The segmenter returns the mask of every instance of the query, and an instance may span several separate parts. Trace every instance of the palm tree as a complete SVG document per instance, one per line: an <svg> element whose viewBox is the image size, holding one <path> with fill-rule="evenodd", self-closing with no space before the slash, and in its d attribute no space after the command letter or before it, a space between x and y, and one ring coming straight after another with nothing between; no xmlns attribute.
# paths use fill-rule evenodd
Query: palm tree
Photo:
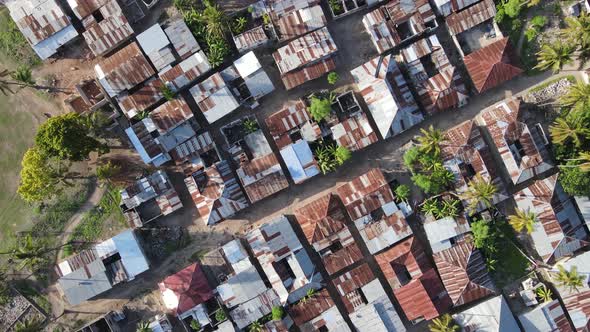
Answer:
<svg viewBox="0 0 590 332"><path fill-rule="evenodd" d="M249 329L249 332L261 332L263 331L263 327L261 323L257 320L250 324L248 331Z"/></svg>
<svg viewBox="0 0 590 332"><path fill-rule="evenodd" d="M567 287L570 291L578 291L578 288L583 286L585 278L584 276L578 274L576 266L572 266L568 272L562 265L558 265L558 272L553 273L553 277L559 286Z"/></svg>
<svg viewBox="0 0 590 332"><path fill-rule="evenodd" d="M338 167L338 162L335 160L334 155L335 147L331 145L322 145L315 150L315 154L317 159L320 170L324 175L334 170Z"/></svg>
<svg viewBox="0 0 590 332"><path fill-rule="evenodd" d="M418 139L420 146L420 150L425 153L431 154L432 153L436 155L440 154L440 144L443 140L443 135L442 131L434 128L431 124L428 129L421 128L420 130L422 134Z"/></svg>
<svg viewBox="0 0 590 332"><path fill-rule="evenodd" d="M573 61L572 56L574 49L573 47L562 42L558 41L551 44L542 44L541 49L537 54L538 64L534 68L542 70L550 69L555 73L561 70L563 66L572 62Z"/></svg>
<svg viewBox="0 0 590 332"><path fill-rule="evenodd" d="M12 258L16 260L21 262L20 263L17 268L20 270L26 267L30 269L34 269L40 263L41 263L46 252L44 247L38 241L34 241L30 233L23 238L18 243L13 250Z"/></svg>
<svg viewBox="0 0 590 332"><path fill-rule="evenodd" d="M583 138L590 135L590 131L585 127L583 121L581 117L570 117L566 119L562 117L558 117L555 121L549 128L551 137L554 143L563 144L571 139L578 148L581 144Z"/></svg>
<svg viewBox="0 0 590 332"><path fill-rule="evenodd" d="M459 214L459 209L460 201L455 199L446 199L442 201L441 209L440 209L438 218L453 217L453 218L458 216Z"/></svg>
<svg viewBox="0 0 590 332"><path fill-rule="evenodd" d="M567 17L565 20L566 24L565 28L561 30L561 36L570 43L574 45L580 46L581 50L586 50L590 45L590 17L584 13L578 17Z"/></svg>
<svg viewBox="0 0 590 332"><path fill-rule="evenodd" d="M136 331L137 332L151 332L153 331L151 327L150 329L149 322L145 321L141 321L138 325Z"/></svg>
<svg viewBox="0 0 590 332"><path fill-rule="evenodd" d="M423 202L421 209L424 214L430 215L434 217L438 212L440 210L438 202L436 199L427 199L427 200Z"/></svg>
<svg viewBox="0 0 590 332"><path fill-rule="evenodd" d="M562 106L568 107L572 107L578 105L581 107L590 106L590 84L586 84L583 82L578 82L571 86L566 94L559 98L559 101Z"/></svg>
<svg viewBox="0 0 590 332"><path fill-rule="evenodd" d="M225 15L221 9L217 5L213 4L208 1L205 1L205 9L203 10L201 18L206 25L207 34L221 38L223 38L227 27L227 20Z"/></svg>
<svg viewBox="0 0 590 332"><path fill-rule="evenodd" d="M576 166L579 167L582 172L590 172L590 152L580 152L578 158L572 160L579 161L583 162L579 164Z"/></svg>
<svg viewBox="0 0 590 332"><path fill-rule="evenodd" d="M493 198L497 191L497 189L495 185L491 183L491 181L481 176L481 174L478 174L469 182L467 190L464 193L460 195L460 199L468 201L468 208L471 213L475 213L480 202L487 208L491 208L493 204Z"/></svg>
<svg viewBox="0 0 590 332"><path fill-rule="evenodd" d="M17 332L37 332L42 331L43 327L43 322L39 319L28 319L22 322L18 322L15 326L14 331Z"/></svg>
<svg viewBox="0 0 590 332"><path fill-rule="evenodd" d="M10 71L9 71L5 69L4 70L0 70L0 91L3 95L7 96L6 95L14 93L14 92L11 88L12 84L11 81L7 80L7 77L11 76L10 75Z"/></svg>
<svg viewBox="0 0 590 332"><path fill-rule="evenodd" d="M450 314L445 314L432 320L428 327L431 332L454 332L459 330L459 326L455 322Z"/></svg>
<svg viewBox="0 0 590 332"><path fill-rule="evenodd" d="M542 285L542 286L536 289L535 292L536 296L541 299L542 303L549 302L553 299L552 298L553 292L544 285Z"/></svg>
<svg viewBox="0 0 590 332"><path fill-rule="evenodd" d="M536 214L530 211L525 211L517 208L516 214L509 216L509 222L512 227L518 232L522 231L524 228L529 234L533 231L534 225L538 221Z"/></svg>

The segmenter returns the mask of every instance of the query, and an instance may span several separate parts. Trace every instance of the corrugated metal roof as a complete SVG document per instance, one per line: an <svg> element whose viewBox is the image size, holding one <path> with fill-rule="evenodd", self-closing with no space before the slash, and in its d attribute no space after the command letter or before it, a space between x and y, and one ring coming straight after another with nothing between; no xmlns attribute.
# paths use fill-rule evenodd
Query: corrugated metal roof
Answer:
<svg viewBox="0 0 590 332"><path fill-rule="evenodd" d="M382 53L392 48L400 43L401 39L395 28L395 22L386 18L386 12L384 7L381 7L366 14L363 18L362 23L369 34L378 52Z"/></svg>
<svg viewBox="0 0 590 332"><path fill-rule="evenodd" d="M339 146L345 147L351 151L356 151L364 148L378 141L377 133L372 128L365 113L360 112L351 116L342 122L331 127L332 134L333 138Z"/></svg>
<svg viewBox="0 0 590 332"><path fill-rule="evenodd" d="M188 190L196 207L200 216L206 225L211 225L223 220L232 216L238 211L248 206L248 202L245 197L227 161L221 161L205 169L201 169L195 172L184 180Z"/></svg>
<svg viewBox="0 0 590 332"><path fill-rule="evenodd" d="M572 331L572 328L568 320L565 315L565 311L558 300L556 298L555 300L541 304L529 311L518 316L518 320L520 321L525 332L550 331Z"/></svg>
<svg viewBox="0 0 590 332"><path fill-rule="evenodd" d="M163 84L161 80L157 78L153 78L144 83L142 87L131 94L124 93L119 95L116 99L124 115L129 119L133 118L137 115L164 98L164 96L161 91L163 86Z"/></svg>
<svg viewBox="0 0 590 332"><path fill-rule="evenodd" d="M484 0L472 6L471 6L464 10L451 14L446 18L446 22L449 28L451 35L455 35L468 30L484 22L493 18L496 14L496 8L493 0Z"/></svg>
<svg viewBox="0 0 590 332"><path fill-rule="evenodd" d="M323 27L327 22L322 9L320 5L314 5L316 6L307 7L292 11L282 16L275 21L280 40L283 41L289 40L300 36Z"/></svg>
<svg viewBox="0 0 590 332"><path fill-rule="evenodd" d="M207 131L193 137L179 145L169 152L170 154L177 164L180 164L188 161L192 164L199 161L203 162L202 161L200 156L212 150L216 149L215 144L213 141L209 132Z"/></svg>
<svg viewBox="0 0 590 332"><path fill-rule="evenodd" d="M149 28L138 35L137 34L136 40L157 70L162 70L175 61L175 58L170 47L169 48L170 42L167 37L162 28L159 24L155 24Z"/></svg>
<svg viewBox="0 0 590 332"><path fill-rule="evenodd" d="M202 49L201 48L195 38L186 24L181 18L170 23L165 29L165 33L172 44L175 50L181 59L185 59Z"/></svg>
<svg viewBox="0 0 590 332"><path fill-rule="evenodd" d="M130 89L143 82L156 73L141 52L138 45L134 42L98 63L95 67L95 71L101 84L109 96L113 97L126 90Z"/></svg>
<svg viewBox="0 0 590 332"><path fill-rule="evenodd" d="M313 122L305 105L301 99L294 102L291 102L281 110L268 116L265 121L268 129L279 149L293 143L292 139L290 137L290 133L296 131L301 131L301 128L305 125L310 126L312 130L307 132L312 132L316 135L314 140L320 137L321 131L317 123ZM309 140L312 137L308 137Z"/></svg>
<svg viewBox="0 0 590 332"><path fill-rule="evenodd" d="M78 18L78 19L82 19L87 16L91 14L106 4L110 0L67 0L68 4L74 13Z"/></svg>
<svg viewBox="0 0 590 332"><path fill-rule="evenodd" d="M588 283L588 271L590 271L590 252L585 252L561 263L567 271L570 271L573 266L576 266L580 275L585 277L582 287L579 287L575 290L559 285L555 285L573 323L576 331L586 331L590 326L590 287ZM554 272L559 271L555 267Z"/></svg>
<svg viewBox="0 0 590 332"><path fill-rule="evenodd" d="M390 56L383 58L378 71L379 57L375 58L351 71L352 76L376 123L381 136L385 138L398 134L407 129L419 123L423 120L423 116L419 109L405 80L394 58Z"/></svg>
<svg viewBox="0 0 590 332"><path fill-rule="evenodd" d="M424 223L424 229L431 247L433 254L440 251L452 247L451 239L462 239L464 234L471 230L469 223L464 217L460 216L456 218L447 217L434 221L428 221Z"/></svg>
<svg viewBox="0 0 590 332"><path fill-rule="evenodd" d="M465 330L476 329L479 331L521 331L506 301L502 295L499 295L478 304L477 305L453 315L454 320Z"/></svg>
<svg viewBox="0 0 590 332"><path fill-rule="evenodd" d="M255 154L253 159L249 160L245 154L240 155L238 162L240 166L237 173L251 203L258 201L288 187L288 183L280 165L274 153L270 152L265 154ZM260 135L258 135L264 144L263 150L271 149L265 137L259 130ZM255 148L251 146L251 151Z"/></svg>
<svg viewBox="0 0 590 332"><path fill-rule="evenodd" d="M128 39L134 32L118 4L116 0L108 0L94 1L94 5L99 5L96 7L94 6L83 8L87 3L77 0L72 0L77 2L80 6L79 19L80 17L86 31L82 34L93 54L97 56L104 54L112 50ZM98 22L93 14L97 9L100 13L102 20ZM85 13L85 16L80 15Z"/></svg>
<svg viewBox="0 0 590 332"><path fill-rule="evenodd" d="M458 306L469 303L495 293L495 286L487 270L484 257L479 250L475 248L472 238L468 237L463 241L458 242L451 247L433 254L434 260L443 283L452 301L454 306Z"/></svg>
<svg viewBox="0 0 590 332"><path fill-rule="evenodd" d="M374 280L363 286L361 290L366 299L367 304L357 306L354 312L348 315L357 331L388 332L392 331L399 332L404 332L406 330L396 310L386 294L378 279Z"/></svg>
<svg viewBox="0 0 590 332"><path fill-rule="evenodd" d="M305 67L293 70L281 76L284 85L287 90L289 90L302 84L308 81L314 80L321 77L331 71L335 70L336 66L335 60L332 57L327 59L323 59L316 63L307 65Z"/></svg>
<svg viewBox="0 0 590 332"><path fill-rule="evenodd" d="M322 28L290 42L272 54L282 75L301 67L318 61L335 53L337 48L327 28Z"/></svg>
<svg viewBox="0 0 590 332"><path fill-rule="evenodd" d="M252 299L246 302L241 304L236 308L230 311L230 315L233 321L235 322L239 329L243 329L252 323L271 313L273 307L282 305L276 293L273 289L266 289L263 293Z"/></svg>
<svg viewBox="0 0 590 332"><path fill-rule="evenodd" d="M270 41L262 25L257 27L253 28L233 37L234 42L239 52L244 52L255 48L263 45Z"/></svg>
<svg viewBox="0 0 590 332"><path fill-rule="evenodd" d="M188 85L202 75L209 71L211 67L203 51L199 51L173 67L167 67L161 70L159 74L160 78L174 90L178 90Z"/></svg>
<svg viewBox="0 0 590 332"><path fill-rule="evenodd" d="M323 288L321 291L317 291L306 303L300 303L293 305L289 306L287 310L290 315L297 326L300 326L310 321L319 316L324 312L333 307L334 307L334 303L327 290Z"/></svg>
<svg viewBox="0 0 590 332"><path fill-rule="evenodd" d="M194 263L174 274L167 276L163 281L158 284L159 289L165 299L164 301L167 309L173 311L175 315L181 315L198 305L204 303L213 297L213 291L208 282L202 267L199 263ZM168 302L169 293L173 294L175 301Z"/></svg>
<svg viewBox="0 0 590 332"><path fill-rule="evenodd" d="M227 86L220 73L215 73L204 81L194 86L189 91L197 103L200 109L209 123L213 123L224 116L230 113L240 106L233 94Z"/></svg>
<svg viewBox="0 0 590 332"><path fill-rule="evenodd" d="M532 212L537 216L538 221L534 226L531 236L533 245L540 256L549 264L553 264L565 256L571 256L579 249L588 245L588 236L585 230L584 223L578 214L571 196L565 193L558 181L558 175L554 174L546 179L536 181L514 195L515 200L519 209Z"/></svg>
<svg viewBox="0 0 590 332"><path fill-rule="evenodd" d="M464 57L465 66L476 88L480 93L497 86L521 74L524 71L518 67L518 59L507 37L506 37L495 42Z"/></svg>
<svg viewBox="0 0 590 332"><path fill-rule="evenodd" d="M149 115L153 122L156 126L158 131L162 135L184 122L194 117L193 114L188 104L187 104L182 96L178 96L178 97L163 104L152 111Z"/></svg>
<svg viewBox="0 0 590 332"><path fill-rule="evenodd" d="M304 206L298 208L293 212L296 218L301 227L306 238L310 244L324 240L346 228L345 216L336 195L328 194L311 202Z"/></svg>

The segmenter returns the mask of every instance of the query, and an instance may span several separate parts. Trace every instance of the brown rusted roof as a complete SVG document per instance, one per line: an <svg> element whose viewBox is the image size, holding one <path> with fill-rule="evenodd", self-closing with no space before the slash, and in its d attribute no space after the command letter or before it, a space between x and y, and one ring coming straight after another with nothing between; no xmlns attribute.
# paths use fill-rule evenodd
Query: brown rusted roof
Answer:
<svg viewBox="0 0 590 332"><path fill-rule="evenodd" d="M285 74L281 77L286 89L289 90L302 84L308 81L316 79L331 71L335 70L336 64L333 58L328 58L321 61L317 63L309 65L303 68L297 69Z"/></svg>
<svg viewBox="0 0 590 332"><path fill-rule="evenodd" d="M12 0L3 2L9 10L11 16L22 33L29 43L34 46L70 25L70 21L67 16L55 0L36 1L30 0Z"/></svg>
<svg viewBox="0 0 590 332"><path fill-rule="evenodd" d="M467 237L464 241L457 243L452 247L433 254L434 260L444 285L452 301L454 306L462 305L495 293L495 287L486 267L484 259L480 251L476 249L471 238Z"/></svg>
<svg viewBox="0 0 590 332"><path fill-rule="evenodd" d="M182 96L178 96L178 97L163 104L150 113L150 117L158 129L159 133L163 135L180 124L188 120L193 117L193 113L188 105Z"/></svg>
<svg viewBox="0 0 590 332"><path fill-rule="evenodd" d="M331 130L334 138L339 146L343 146L352 151L360 150L378 141L378 138L376 133L371 126L366 115L362 112L356 114L337 124L331 127Z"/></svg>
<svg viewBox="0 0 590 332"><path fill-rule="evenodd" d="M153 158L160 154L165 152L160 144L156 142L154 138L146 127L144 121L139 121L131 127L133 131L138 138L141 144L150 158Z"/></svg>
<svg viewBox="0 0 590 332"><path fill-rule="evenodd" d="M261 157L241 162L240 167L237 171L240 180L249 199L253 203L273 194L288 187L288 182L279 164L278 160L274 154L270 153Z"/></svg>
<svg viewBox="0 0 590 332"><path fill-rule="evenodd" d="M385 6L374 10L368 13L364 16L362 21L373 42L379 53L382 53L392 48L400 43L401 39L395 28L395 21L386 19L386 11Z"/></svg>
<svg viewBox="0 0 590 332"><path fill-rule="evenodd" d="M331 275L336 273L353 264L361 260L363 256L358 246L354 242L346 246L341 249L334 252L326 255L322 257L322 261L325 267L327 272Z"/></svg>
<svg viewBox="0 0 590 332"><path fill-rule="evenodd" d="M320 5L315 5L317 6L308 7L293 11L275 20L276 25L280 40L284 41L292 39L325 26L327 22L322 9Z"/></svg>
<svg viewBox="0 0 590 332"><path fill-rule="evenodd" d="M82 33L91 51L97 56L104 54L112 50L128 39L134 32L116 0L93 0L89 2L85 1L76 0L82 7L78 7L87 15L77 16L82 19L82 23L86 31ZM95 19L94 15L90 15L98 9L103 18L100 22ZM91 3L91 6L82 8Z"/></svg>
<svg viewBox="0 0 590 332"><path fill-rule="evenodd" d="M469 74L476 88L480 93L497 86L521 74L524 71L519 67L519 61L507 37L506 37L495 42L464 57L464 61Z"/></svg>
<svg viewBox="0 0 590 332"><path fill-rule="evenodd" d="M141 112L163 99L164 97L161 91L163 84L161 80L156 78L147 82L138 90L128 95L121 95L118 99L120 108L127 118L131 119Z"/></svg>
<svg viewBox="0 0 590 332"><path fill-rule="evenodd" d="M296 102L291 103L281 110L268 116L265 121L269 131L278 147L280 149L292 143L293 143L289 135L289 132L306 124L311 125L315 132L317 137L321 136L321 131L317 123L311 121L311 117L305 105L302 100L297 100Z"/></svg>
<svg viewBox="0 0 590 332"><path fill-rule="evenodd" d="M418 239L412 236L389 249L374 256L377 263L394 291L394 294L406 316L410 321L422 317L428 320L436 317L445 312L450 308L451 304L450 298L445 294L439 297L444 291L443 285ZM403 273L403 266L411 276L411 280L406 284L402 285L396 273ZM398 272L394 269L399 269Z"/></svg>
<svg viewBox="0 0 590 332"><path fill-rule="evenodd" d="M246 31L240 34L233 37L236 48L241 52L249 50L255 48L264 44L269 41L268 37L262 25Z"/></svg>
<svg viewBox="0 0 590 332"><path fill-rule="evenodd" d="M349 214L353 220L358 219L381 207L382 205L393 201L393 194L387 183L381 170L375 168L368 171L368 172L358 177L339 187L336 191L344 204Z"/></svg>
<svg viewBox="0 0 590 332"><path fill-rule="evenodd" d="M180 89L189 84L211 69L211 67L203 51L199 51L186 58L185 60L170 68L160 71L159 75L163 82L172 84L174 89Z"/></svg>
<svg viewBox="0 0 590 332"><path fill-rule="evenodd" d="M294 304L288 307L288 312L293 320L298 326L302 325L307 322L312 320L320 315L320 314L334 306L334 303L327 290L323 289L315 293L307 302Z"/></svg>
<svg viewBox="0 0 590 332"><path fill-rule="evenodd" d="M356 291L375 279L375 277L367 263L361 265L332 280L332 282L339 293L349 314L353 313L355 310L355 301L358 296Z"/></svg>
<svg viewBox="0 0 590 332"><path fill-rule="evenodd" d="M345 217L343 210L336 196L332 194L329 194L311 202L306 205L295 210L294 214L302 228L307 239L310 244L323 240L337 233L346 228Z"/></svg>
<svg viewBox="0 0 590 332"><path fill-rule="evenodd" d="M460 33L468 30L484 22L493 18L496 14L496 8L493 0L484 0L461 11L453 13L446 18L446 22L452 35L456 35Z"/></svg>

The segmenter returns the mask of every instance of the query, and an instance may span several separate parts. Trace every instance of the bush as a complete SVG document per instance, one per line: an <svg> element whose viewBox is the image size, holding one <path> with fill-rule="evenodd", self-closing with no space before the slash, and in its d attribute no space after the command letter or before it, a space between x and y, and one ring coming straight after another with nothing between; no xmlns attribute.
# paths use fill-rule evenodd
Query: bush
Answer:
<svg viewBox="0 0 590 332"><path fill-rule="evenodd" d="M220 308L216 311L215 316L215 318L218 322L222 322L226 320L227 318L225 312Z"/></svg>
<svg viewBox="0 0 590 332"><path fill-rule="evenodd" d="M176 94L168 85L165 84L164 83L160 89L160 90L162 94L167 101L170 101L174 99Z"/></svg>
<svg viewBox="0 0 590 332"><path fill-rule="evenodd" d="M415 146L412 147L406 151L403 157L404 161L404 164L412 173L415 168L415 165L418 161L421 154L419 147Z"/></svg>
<svg viewBox="0 0 590 332"><path fill-rule="evenodd" d="M335 72L330 72L327 76L327 80L329 84L334 85L338 81L339 77L339 75Z"/></svg>
<svg viewBox="0 0 590 332"><path fill-rule="evenodd" d="M559 179L564 191L571 195L578 196L590 196L590 176L582 171L581 171L579 167L561 167L560 170L560 175ZM577 162L571 161L565 165L568 166L576 165Z"/></svg>
<svg viewBox="0 0 590 332"><path fill-rule="evenodd" d="M200 5L200 1L198 0L173 0L173 4L177 9L181 11L185 11L190 10Z"/></svg>
<svg viewBox="0 0 590 332"><path fill-rule="evenodd" d="M532 18L530 22L533 27L538 30L542 29L547 23L547 18L543 16L536 16Z"/></svg>
<svg viewBox="0 0 590 332"><path fill-rule="evenodd" d="M325 119L330 115L331 111L331 103L329 99L321 99L315 96L311 98L311 105L309 109L313 119L317 122L319 122Z"/></svg>
<svg viewBox="0 0 590 332"><path fill-rule="evenodd" d="M280 320L283 318L284 312L283 308L280 306L276 306L272 307L272 320Z"/></svg>
<svg viewBox="0 0 590 332"><path fill-rule="evenodd" d="M199 321L193 319L192 321L191 319L190 328L194 331L199 331L201 330L201 326L199 322Z"/></svg>
<svg viewBox="0 0 590 332"><path fill-rule="evenodd" d="M398 199L402 201L407 203L410 197L411 191L409 186L402 184L395 189L395 194Z"/></svg>
<svg viewBox="0 0 590 332"><path fill-rule="evenodd" d="M539 33L536 29L532 28L530 28L525 31L525 36L528 41L531 42L536 39Z"/></svg>
<svg viewBox="0 0 590 332"><path fill-rule="evenodd" d="M334 153L334 157L338 164L340 165L344 164L344 162L351 158L352 155L350 151L345 147L339 146L335 149Z"/></svg>
<svg viewBox="0 0 590 332"><path fill-rule="evenodd" d="M247 134L250 134L256 132L259 128L257 121L253 119L247 118L249 119L246 119L242 122L244 129Z"/></svg>

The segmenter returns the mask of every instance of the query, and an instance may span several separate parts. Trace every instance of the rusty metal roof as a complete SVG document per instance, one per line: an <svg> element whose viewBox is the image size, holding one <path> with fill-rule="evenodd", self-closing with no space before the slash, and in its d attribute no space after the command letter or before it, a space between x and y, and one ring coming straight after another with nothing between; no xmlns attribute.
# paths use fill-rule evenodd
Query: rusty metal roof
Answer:
<svg viewBox="0 0 590 332"><path fill-rule="evenodd" d="M469 237L462 241L458 242L450 248L433 254L434 260L440 275L442 281L452 301L454 306L460 306L495 293L495 287L493 281L487 271L484 258L479 250L475 248L472 239Z"/></svg>
<svg viewBox="0 0 590 332"><path fill-rule="evenodd" d="M11 16L27 40L33 45L38 44L63 29L70 25L70 21L59 5L55 0L12 0L4 2L9 10Z"/></svg>
<svg viewBox="0 0 590 332"><path fill-rule="evenodd" d="M484 0L459 12L453 13L446 18L446 22L449 28L451 35L455 35L468 30L484 22L493 18L496 14L496 8L493 0Z"/></svg>
<svg viewBox="0 0 590 332"><path fill-rule="evenodd" d="M199 160L201 155L215 149L215 145L211 137L210 133L207 131L199 135L193 137L181 144L177 146L169 152L173 160L178 164L188 161L192 162L193 158L198 156Z"/></svg>
<svg viewBox="0 0 590 332"><path fill-rule="evenodd" d="M178 96L178 97L163 104L152 111L149 116L158 129L159 133L163 135L180 124L192 118L193 118L193 113L188 105L182 96Z"/></svg>
<svg viewBox="0 0 590 332"><path fill-rule="evenodd" d="M240 34L233 37L234 42L239 52L244 52L252 49L262 45L270 41L269 39L262 25L246 31Z"/></svg>
<svg viewBox="0 0 590 332"><path fill-rule="evenodd" d="M340 295L349 314L354 313L355 308L364 304L362 301L359 301L360 297L356 291L376 279L367 263L365 263L347 272L336 278L332 279L332 282Z"/></svg>
<svg viewBox="0 0 590 332"><path fill-rule="evenodd" d="M295 323L299 326L314 319L335 305L327 290L323 289L317 292L305 303L300 303L289 306L287 310L289 314Z"/></svg>
<svg viewBox="0 0 590 332"><path fill-rule="evenodd" d="M239 104L227 85L220 73L215 73L205 80L197 84L190 89L191 94L197 103L200 109L209 123L213 123L234 110L239 107Z"/></svg>
<svg viewBox="0 0 590 332"><path fill-rule="evenodd" d="M332 132L333 139L337 142L338 145L346 148L352 151L360 150L378 141L378 138L376 133L371 126L366 115L362 112L359 112L349 117L340 123L335 125L330 128Z"/></svg>
<svg viewBox="0 0 590 332"><path fill-rule="evenodd" d="M161 80L156 78L153 78L144 84L140 89L130 94L124 93L117 97L118 102L121 109L125 116L130 119L164 98L164 97L161 91L163 84Z"/></svg>
<svg viewBox="0 0 590 332"><path fill-rule="evenodd" d="M479 93L495 87L521 74L523 71L519 66L518 58L513 49L507 37L506 37L465 56L464 61L468 72L475 86Z"/></svg>
<svg viewBox="0 0 590 332"><path fill-rule="evenodd" d="M273 57L282 75L301 67L317 61L331 55L338 50L327 28L322 28L290 42L273 53Z"/></svg>
<svg viewBox="0 0 590 332"><path fill-rule="evenodd" d="M392 48L400 43L401 39L395 28L395 22L386 18L384 10L384 7L373 10L366 14L363 18L362 22L365 28L370 35L374 45L379 53L382 53Z"/></svg>
<svg viewBox="0 0 590 332"><path fill-rule="evenodd" d="M298 222L301 226L304 234L310 244L323 240L341 231L346 228L345 217L344 212L336 196L332 194L328 194L305 205L295 210L294 213Z"/></svg>
<svg viewBox="0 0 590 332"><path fill-rule="evenodd" d="M116 0L103 0L88 2L77 0L79 6L76 12L78 17L82 19L82 23L86 31L82 32L84 37L93 54L97 56L102 55L112 50L128 39L134 32ZM94 11L99 11L102 17L102 21L97 21L93 14Z"/></svg>
<svg viewBox="0 0 590 332"><path fill-rule="evenodd" d="M173 67L168 67L160 71L159 75L163 82L172 85L172 89L178 90L188 85L207 72L211 69L211 67L203 51L199 51Z"/></svg>
<svg viewBox="0 0 590 332"><path fill-rule="evenodd" d="M179 57L184 60L185 59L202 49L201 48L190 30L186 24L183 19L179 19L174 21L167 26L164 31Z"/></svg>
<svg viewBox="0 0 590 332"><path fill-rule="evenodd" d="M315 136L314 140L321 136L321 131L317 123L311 120L311 117L305 105L302 100L297 100L296 102L290 103L280 111L274 113L267 117L265 121L269 131L278 147L280 149L293 143L290 134L295 131L300 130L304 127L311 129L306 131L314 134Z"/></svg>
<svg viewBox="0 0 590 332"><path fill-rule="evenodd" d="M303 8L289 12L279 18L274 22L276 25L280 40L283 41L289 40L300 36L323 27L327 22L322 9L320 5L315 5L315 6Z"/></svg>
<svg viewBox="0 0 590 332"><path fill-rule="evenodd" d="M95 66L95 71L101 84L109 96L113 97L126 90L128 90L143 82L155 74L153 69L139 48L138 44L134 42L108 57L104 59Z"/></svg>
<svg viewBox="0 0 590 332"><path fill-rule="evenodd" d="M410 321L422 317L428 320L437 317L448 310L451 305L450 298L445 294L443 285L418 239L413 236L374 256L376 261L393 290L394 294L406 316ZM407 280L406 270L412 279Z"/></svg>
<svg viewBox="0 0 590 332"><path fill-rule="evenodd" d="M288 182L274 153L272 153L250 160L243 160L240 164L240 168L236 170L242 184L251 203L258 201L271 195L288 187Z"/></svg>
<svg viewBox="0 0 590 332"><path fill-rule="evenodd" d="M285 74L281 76L284 85L287 90L289 90L302 84L308 81L314 80L318 78L331 71L335 70L336 64L333 58L329 58L327 59L323 59L316 63L308 65L302 68L296 69Z"/></svg>

